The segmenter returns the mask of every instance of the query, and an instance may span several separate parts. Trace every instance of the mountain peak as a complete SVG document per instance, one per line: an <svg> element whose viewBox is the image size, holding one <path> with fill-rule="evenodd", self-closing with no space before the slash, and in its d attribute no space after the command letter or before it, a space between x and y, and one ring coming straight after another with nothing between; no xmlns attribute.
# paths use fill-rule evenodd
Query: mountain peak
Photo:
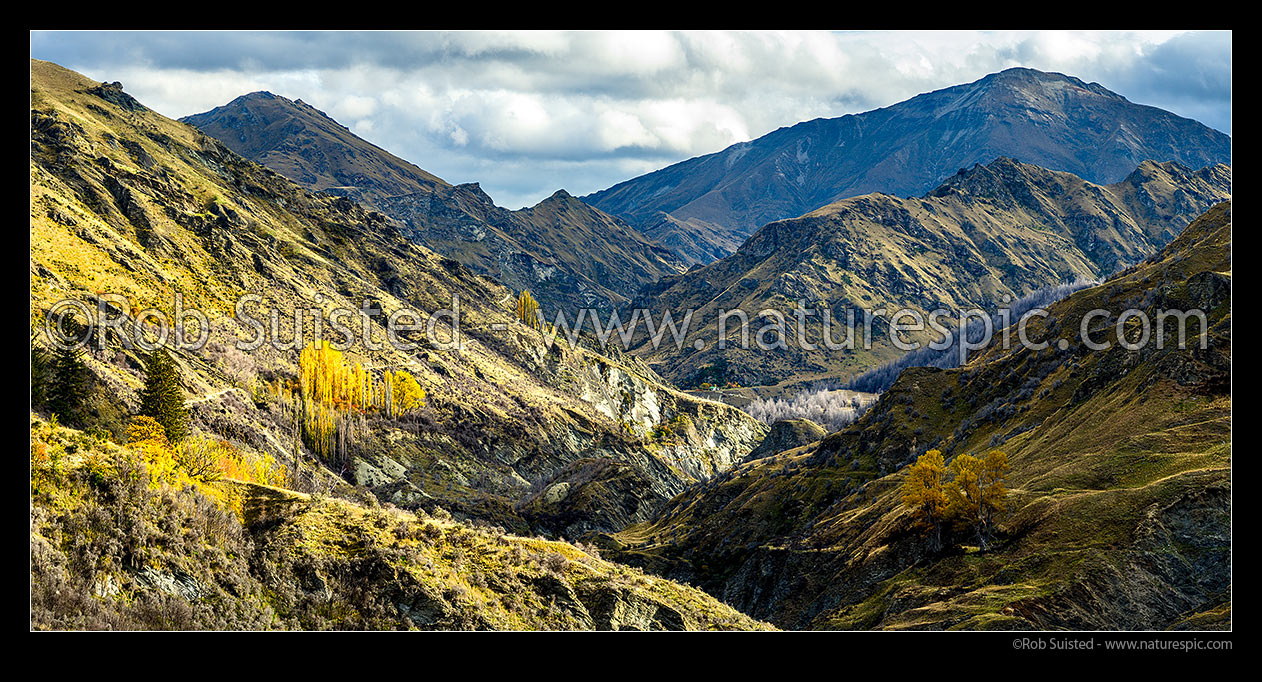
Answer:
<svg viewBox="0 0 1262 682"><path fill-rule="evenodd" d="M902 102L867 112L801 123L710 155L689 159L587 196L586 201L641 228L658 223L661 212L681 221L699 221L729 235L745 236L767 223L804 214L844 198L879 192L905 197L922 196L952 177L957 171L1004 156L1104 185L1122 180L1144 159L1172 160L1195 169L1231 161L1231 137L1191 120L1154 107L1135 104L1101 85L1064 74L1014 66L974 81L922 94Z"/></svg>
<svg viewBox="0 0 1262 682"><path fill-rule="evenodd" d="M268 91L260 90L241 95L224 105L206 112L185 117L180 120L221 141L236 153L259 162L269 155L286 159L272 169L315 190L361 186L383 196L404 195L427 191L435 185L447 186L443 180L359 137L323 112L300 99L292 100ZM363 201L368 197L360 195L354 198Z"/></svg>
<svg viewBox="0 0 1262 682"><path fill-rule="evenodd" d="M272 108L266 112L273 119L285 116L302 116L312 114L318 115L323 122L345 129L347 128L324 112L301 99L294 100L265 90L259 90L239 96L226 105L216 108L208 112L187 117L181 120L187 121L203 117L218 111L228 111L245 108L252 105Z"/></svg>
<svg viewBox="0 0 1262 682"><path fill-rule="evenodd" d="M1088 83L1076 77L1057 72L1047 72L1027 67L1013 67L989 75L976 82L1003 87L1024 92L1041 91L1083 95L1089 93L1093 95L1127 102L1126 98L1108 89L1096 82Z"/></svg>
<svg viewBox="0 0 1262 682"><path fill-rule="evenodd" d="M977 162L970 167L960 169L940 185L927 193L925 197L942 197L960 193L969 194L981 193L993 195L1001 190L1006 184L1029 175L1026 171L1026 165L1010 157L1001 156L988 163ZM1029 167L1044 172L1041 168Z"/></svg>
<svg viewBox="0 0 1262 682"><path fill-rule="evenodd" d="M263 90L258 90L242 95L233 100L235 102L241 102L255 100L265 100L280 99L288 101L287 99L269 91Z"/></svg>
<svg viewBox="0 0 1262 682"><path fill-rule="evenodd" d="M562 211L573 210L589 212L594 214L598 214L603 218L613 220L615 219L578 198L573 196L566 189L558 189L552 194L533 206L522 210L530 211L541 209L546 209L552 211Z"/></svg>
<svg viewBox="0 0 1262 682"><path fill-rule="evenodd" d="M1061 73L1045 71L1028 67L1018 66L1009 68L986 75L980 80L1002 80L1018 82L1049 81L1054 81L1058 80L1082 83L1081 79Z"/></svg>

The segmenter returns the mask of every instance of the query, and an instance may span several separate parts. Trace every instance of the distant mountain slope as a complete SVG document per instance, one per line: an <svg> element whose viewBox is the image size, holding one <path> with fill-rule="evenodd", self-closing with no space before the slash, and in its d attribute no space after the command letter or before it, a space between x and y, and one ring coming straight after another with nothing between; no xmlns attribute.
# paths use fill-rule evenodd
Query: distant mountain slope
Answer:
<svg viewBox="0 0 1262 682"><path fill-rule="evenodd" d="M1043 349L1001 345L999 335L978 359L959 369L909 368L858 422L823 439L817 447L751 461L676 498L653 523L638 525L602 540L602 552L703 587L744 612L785 628L897 629L1230 629L1232 580L1231 207L1227 201L1211 209L1150 260L1050 306L1048 317L1031 320L1028 339ZM933 551L900 496L906 466L929 449L940 449L947 459L999 449L1008 455L1008 506L991 549L979 552L968 530L957 531L942 551ZM1159 310L1204 311L1206 348L1200 346L1201 322L1189 317L1186 346L1179 349L1177 323L1166 319L1164 349L1154 342ZM1119 317L1129 309L1142 310L1149 322L1147 343L1140 318L1132 317L1121 329L1131 350L1118 343ZM1099 309L1109 314L1086 319L1093 343L1110 342L1108 350L1091 350L1079 335L1085 316Z"/></svg>
<svg viewBox="0 0 1262 682"><path fill-rule="evenodd" d="M353 198L371 206L384 197L451 186L440 178L360 138L325 114L300 100L292 101L265 91L240 96L224 106L180 119L222 142L241 156L258 162L312 190L342 189Z"/></svg>
<svg viewBox="0 0 1262 682"><path fill-rule="evenodd" d="M562 190L536 206L514 212L496 206L476 183L454 186L364 140L312 106L265 92L247 94L211 111L182 118L243 156L262 164L309 189L346 196L403 222L410 238L481 273L492 275L514 291L529 289L548 312L585 307L604 309L626 302L641 286L683 270L687 262L621 221L575 199Z"/></svg>
<svg viewBox="0 0 1262 682"><path fill-rule="evenodd" d="M685 267L676 255L625 224L560 190L535 206L513 211L497 207L476 183L386 198L378 205L381 211L403 222L409 237L496 279L515 291L530 290L540 302L550 320L563 307L571 320L580 306L606 310L628 301L638 290L664 276L680 273Z"/></svg>
<svg viewBox="0 0 1262 682"><path fill-rule="evenodd" d="M1015 67L970 83L923 94L895 105L855 115L804 122L718 152L684 161L584 197L591 205L624 218L640 228L659 223L663 212L680 221L697 221L707 226L699 235L716 231L740 239L769 221L795 217L843 198L880 191L902 197L921 195L961 169L1006 156L1049 169L1068 172L1095 183L1118 182L1144 160L1173 161L1194 168L1231 162L1231 138L1199 123L1153 107L1133 103L1101 86L1060 74Z"/></svg>
<svg viewBox="0 0 1262 682"><path fill-rule="evenodd" d="M730 256L677 277L667 277L642 291L635 304L679 316L694 309L690 336L680 350L668 343L655 350L647 343L633 349L667 376L687 387L702 379L712 383L773 384L783 380L842 376L897 352L888 337L888 317L873 325L873 350L805 350L789 332L785 350L739 349L733 335L726 350L717 348L717 311L740 309L751 317L751 333L767 322L754 317L764 309L777 310L793 325L793 309L799 300L817 312L808 323L808 342L822 347L821 311L832 310L834 339L842 338L849 310L856 311L856 326L863 332L863 309L886 308L886 317L904 306L925 313L937 309L991 309L1042 287L1079 278L1098 279L1154 253L1207 207L1230 197L1231 170L1222 164L1195 171L1175 163L1144 162L1120 182L1102 187L1071 175L1003 158L960 172L921 199L875 194L841 200L798 218L768 223Z"/></svg>
<svg viewBox="0 0 1262 682"><path fill-rule="evenodd" d="M710 263L735 251L748 235L729 231L716 225L693 218L682 220L663 212L658 212L654 218L643 223L640 228L642 233L670 250L688 266Z"/></svg>
<svg viewBox="0 0 1262 682"><path fill-rule="evenodd" d="M128 320L150 306L172 315L176 293L211 319L210 340L204 348L174 351L184 391L193 400L192 426L249 452L266 452L289 466L302 491L333 489L365 500L370 493L404 508L441 507L458 515L489 519L518 532L567 534L595 528L614 529L647 516L672 495L744 458L767 429L735 408L679 393L634 359L608 356L561 342L546 347L538 333L516 321L509 290L407 239L403 225L344 197L314 193L234 153L217 140L147 109L116 85L100 84L49 62L31 60L30 293L32 330L41 330L45 314L62 298L103 304ZM295 379L299 349L313 339L319 314L325 340L340 340L327 317L334 309L355 310L368 310L340 323L372 332L371 346L360 334L346 355L374 371L407 369L427 393L424 411L400 421L371 414L337 454L318 455L294 442L293 422L278 388ZM127 418L137 411L143 354L110 335L108 347L86 354L93 379L88 401L91 424L125 439ZM292 343L297 311L307 312L297 349L263 345L254 352L234 351L237 340L254 338L254 329L233 311L246 293L262 297L245 309L279 333L279 342ZM386 342L386 318L401 309L417 311L439 338L403 333L414 349L397 348ZM461 344L446 349L451 320L435 312L449 309L459 296ZM662 439L654 430L671 423L689 425ZM550 212L535 219L562 220Z"/></svg>

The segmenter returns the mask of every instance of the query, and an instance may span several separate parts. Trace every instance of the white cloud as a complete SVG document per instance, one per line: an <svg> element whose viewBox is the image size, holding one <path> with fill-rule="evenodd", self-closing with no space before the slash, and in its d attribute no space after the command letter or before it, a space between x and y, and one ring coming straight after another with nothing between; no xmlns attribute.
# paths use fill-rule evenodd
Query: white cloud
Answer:
<svg viewBox="0 0 1262 682"><path fill-rule="evenodd" d="M648 130L639 117L626 111L606 109L597 114L597 137L600 151L614 151L620 149L635 147L651 148L657 145L659 138Z"/></svg>
<svg viewBox="0 0 1262 682"><path fill-rule="evenodd" d="M681 159L712 152L799 121L868 110L1017 65L1063 72L1100 83L1137 102L1163 107L1230 133L1231 33L1137 32L604 32L530 32L424 33L32 33L32 56L55 61L99 80L121 80L129 92L154 109L173 117L204 111L252 90L265 90L313 104L369 140L452 182L480 181L489 194L506 205L537 202L560 186L581 195Z"/></svg>
<svg viewBox="0 0 1262 682"><path fill-rule="evenodd" d="M364 118L373 114L377 109L377 101L374 97L350 94L341 98L332 106L328 112L335 119L344 120Z"/></svg>

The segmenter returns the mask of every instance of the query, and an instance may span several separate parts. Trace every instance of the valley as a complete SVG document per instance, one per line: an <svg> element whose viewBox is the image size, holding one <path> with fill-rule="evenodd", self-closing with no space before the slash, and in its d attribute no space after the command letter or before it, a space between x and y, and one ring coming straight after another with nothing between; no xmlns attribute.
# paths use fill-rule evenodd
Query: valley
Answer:
<svg viewBox="0 0 1262 682"><path fill-rule="evenodd" d="M1230 203L1212 208L1155 257L1054 305L1032 334L1042 341L1066 340L1065 350L991 349L970 365L956 370L908 369L860 421L809 446L746 463L675 499L655 521L600 538L601 551L658 573L696 583L745 612L785 628L998 629L1114 629L1224 627L1229 616L1230 514ZM993 550L981 553L966 532L935 553L899 498L905 467L930 448L954 456L996 448L1008 453L1012 498ZM1089 352L1074 335L1086 311L1114 309L1127 300L1142 301L1143 310L1174 307L1207 311L1206 347ZM1092 324L1093 331L1109 330L1108 317Z"/></svg>
<svg viewBox="0 0 1262 682"><path fill-rule="evenodd" d="M479 182L452 183L366 139L307 102L248 85L201 114L165 117L122 85L30 58L30 574L31 630L802 630L1219 631L1232 629L1232 175L1230 135L1069 75L1016 67L860 114L809 120L576 197L562 188L517 211L498 206ZM900 327L905 315L943 322Z"/></svg>

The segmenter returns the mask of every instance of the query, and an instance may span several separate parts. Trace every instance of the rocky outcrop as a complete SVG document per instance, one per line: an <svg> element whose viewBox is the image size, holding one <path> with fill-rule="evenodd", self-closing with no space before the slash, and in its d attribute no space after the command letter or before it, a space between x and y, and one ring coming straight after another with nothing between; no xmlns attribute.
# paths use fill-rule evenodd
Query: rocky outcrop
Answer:
<svg viewBox="0 0 1262 682"><path fill-rule="evenodd" d="M35 447L56 457L34 459L31 501L31 628L41 630L351 630L767 630L771 627L741 614L700 591L600 559L593 548L506 534L501 527L456 523L444 514L432 517L229 480L183 486L153 484L137 454L76 431L37 420L32 425ZM73 442L73 455L63 449Z"/></svg>

